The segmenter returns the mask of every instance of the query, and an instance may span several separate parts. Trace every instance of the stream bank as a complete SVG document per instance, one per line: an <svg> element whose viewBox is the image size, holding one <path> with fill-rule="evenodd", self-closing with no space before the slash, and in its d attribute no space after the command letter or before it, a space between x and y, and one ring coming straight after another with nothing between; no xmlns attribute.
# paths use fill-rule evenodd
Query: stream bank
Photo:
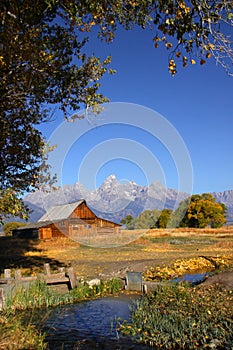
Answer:
<svg viewBox="0 0 233 350"><path fill-rule="evenodd" d="M132 338L124 336L118 332L118 328L124 320L130 323L131 313L131 309L135 300L141 296L141 294L135 294L123 293L116 297L106 297L70 305L66 305L55 308L47 318L44 325L43 330L46 334L45 340L48 344L48 350L55 350L61 349L72 350L77 349L82 350L100 349L123 350L149 350L151 347L134 342ZM186 275L181 279L195 284L201 281L205 278L205 274L197 274L193 275Z"/></svg>

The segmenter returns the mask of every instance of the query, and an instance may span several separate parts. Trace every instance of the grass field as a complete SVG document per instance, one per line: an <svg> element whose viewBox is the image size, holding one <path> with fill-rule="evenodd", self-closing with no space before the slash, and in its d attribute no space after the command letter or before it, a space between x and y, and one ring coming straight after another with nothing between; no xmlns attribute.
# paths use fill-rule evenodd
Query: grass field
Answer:
<svg viewBox="0 0 233 350"><path fill-rule="evenodd" d="M5 268L20 269L26 275L33 275L43 271L43 263L50 263L52 268L56 271L59 266L74 266L77 275L85 279L100 276L104 279L111 277L125 277L126 270L142 271L144 279L151 280L169 279L180 274L219 269L233 269L233 227L228 227L216 230L209 229L205 230L150 230L146 232L124 231L117 237L111 238L111 244L115 241L115 245L111 248L105 248L85 246L66 237L62 238L42 241L21 239L13 237L0 237L0 267L2 275ZM229 348L227 344L232 344L232 320L229 312L232 308L232 290L223 289L217 290L204 286L203 291L187 289L182 290L183 286L174 286L175 290L164 290L166 283L161 285L162 298L157 292L152 299L146 295L142 300L143 304L136 309L132 324L125 324L126 334L137 336L139 341L167 349L175 348L184 349L211 348L217 344L219 348ZM0 320L0 349L45 349L44 335L37 331L30 323L25 325L14 311L18 304L14 298L11 308L13 314L2 314ZM16 294L16 297L21 306L26 296L31 306L32 300L44 300L44 296L41 290L37 295L37 299L33 295L28 298L28 293ZM98 243L95 236L92 243L98 246L108 243L107 237L101 237L102 241ZM54 303L53 299L45 294L46 301ZM138 237L135 241L132 241L132 234ZM166 312L163 311L166 300ZM159 318L151 320L151 316ZM159 309L159 314L153 311ZM85 289L86 285L79 284ZM119 243L130 242L123 245ZM156 328L161 330L156 333ZM158 320L158 326L154 326ZM66 297L71 298L69 293Z"/></svg>
<svg viewBox="0 0 233 350"><path fill-rule="evenodd" d="M222 257L229 262L229 265L233 265L233 227L226 227L219 229L187 229L159 230L151 230L143 232L135 232L139 238L132 242L124 245L114 246L110 248L105 248L85 246L66 237L57 239L41 241L18 239L14 237L4 237L0 238L0 260L1 274L5 268L21 268L26 275L32 275L42 271L44 263L49 262L55 270L60 266L73 266L78 276L82 276L85 278L96 277L102 274L106 276L111 275L120 276L124 276L126 270L143 271L153 267L171 266L176 260L196 258L203 256L211 258ZM125 242L132 240L132 231L123 231L120 236L124 235Z"/></svg>

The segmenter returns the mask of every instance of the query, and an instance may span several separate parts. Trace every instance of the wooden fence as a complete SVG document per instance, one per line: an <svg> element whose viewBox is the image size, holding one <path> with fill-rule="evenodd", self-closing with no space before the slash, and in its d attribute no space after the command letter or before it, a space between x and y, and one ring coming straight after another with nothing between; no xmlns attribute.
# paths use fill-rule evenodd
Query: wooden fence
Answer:
<svg viewBox="0 0 233 350"><path fill-rule="evenodd" d="M77 278L74 271L73 267L67 268L63 267L59 268L57 273L51 273L50 264L44 264L45 273L38 274L37 276L31 276L27 277L23 276L20 269L14 271L14 277L11 269L4 269L4 277L0 279L0 311L4 307L6 294L10 292L17 286L27 286L38 279L42 280L48 285L56 286L57 285L66 285L70 289L77 287Z"/></svg>

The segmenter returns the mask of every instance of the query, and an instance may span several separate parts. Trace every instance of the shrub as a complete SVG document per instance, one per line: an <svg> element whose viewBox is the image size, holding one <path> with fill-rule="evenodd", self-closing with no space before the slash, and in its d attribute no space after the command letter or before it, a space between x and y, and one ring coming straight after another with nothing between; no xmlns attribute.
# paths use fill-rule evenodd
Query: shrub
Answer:
<svg viewBox="0 0 233 350"><path fill-rule="evenodd" d="M176 285L172 283L160 287L155 293L144 296L136 302L132 315L132 324L124 323L121 326L122 333L134 336L139 341L150 345L156 348L171 349L188 349L207 348L230 349L233 342L233 293L224 289L213 287L203 289L191 288L185 285Z"/></svg>
<svg viewBox="0 0 233 350"><path fill-rule="evenodd" d="M10 236L12 235L12 231L17 228L21 226L25 226L25 223L21 222L9 222L3 225L3 232L4 232L6 236Z"/></svg>

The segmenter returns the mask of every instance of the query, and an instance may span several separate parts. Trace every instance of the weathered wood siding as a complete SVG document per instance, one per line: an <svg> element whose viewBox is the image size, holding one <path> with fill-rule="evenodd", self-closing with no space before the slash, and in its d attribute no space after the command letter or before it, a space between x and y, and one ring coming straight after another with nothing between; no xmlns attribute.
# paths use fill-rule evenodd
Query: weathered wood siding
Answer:
<svg viewBox="0 0 233 350"><path fill-rule="evenodd" d="M109 227L113 228L117 226L121 226L119 225L114 223L106 220L105 219L97 218L97 226L100 227Z"/></svg>
<svg viewBox="0 0 233 350"><path fill-rule="evenodd" d="M52 237L61 237L69 234L69 227L68 220L65 220L58 223L50 225L52 232Z"/></svg>
<svg viewBox="0 0 233 350"><path fill-rule="evenodd" d="M62 222L59 222L55 224L52 224L47 227L45 227L39 228L39 238L42 239L49 239L53 237L61 237L69 234L69 229L68 222L66 221Z"/></svg>
<svg viewBox="0 0 233 350"><path fill-rule="evenodd" d="M97 230L97 234L100 235L108 235L117 234L119 231L119 227L109 227L106 226L102 227L98 227Z"/></svg>
<svg viewBox="0 0 233 350"><path fill-rule="evenodd" d="M52 231L51 227L45 227L37 229L39 230L39 239L48 239L52 238Z"/></svg>
<svg viewBox="0 0 233 350"><path fill-rule="evenodd" d="M81 205L77 207L71 215L70 217L71 219L76 218L78 218L84 221L84 222L93 226L102 227L109 227L113 228L115 227L119 227L122 225L117 224L101 218L99 218L87 207L85 203L82 203Z"/></svg>
<svg viewBox="0 0 233 350"><path fill-rule="evenodd" d="M70 225L69 228L69 236L72 237L81 237L92 236L97 234L97 227L93 225L80 225L77 227L73 225Z"/></svg>
<svg viewBox="0 0 233 350"><path fill-rule="evenodd" d="M92 225L96 225L97 223L97 218L95 214L89 209L85 203L83 203L77 207L71 215L70 218L78 218L85 221L88 224Z"/></svg>

